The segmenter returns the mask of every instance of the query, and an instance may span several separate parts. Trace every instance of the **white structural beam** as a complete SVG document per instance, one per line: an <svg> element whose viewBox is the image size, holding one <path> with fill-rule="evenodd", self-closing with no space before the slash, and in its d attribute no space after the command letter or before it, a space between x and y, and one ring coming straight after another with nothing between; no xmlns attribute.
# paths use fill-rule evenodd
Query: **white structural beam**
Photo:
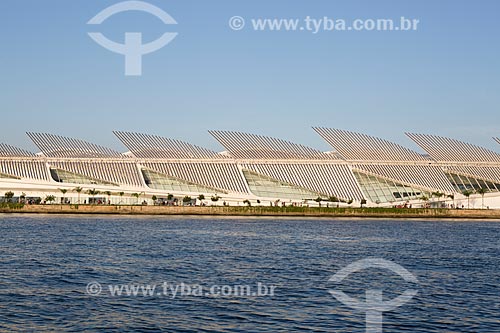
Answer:
<svg viewBox="0 0 500 333"><path fill-rule="evenodd" d="M81 140L45 133L40 133L28 132L27 135L46 157L61 158L121 158L125 156L109 148L98 145Z"/></svg>
<svg viewBox="0 0 500 333"><path fill-rule="evenodd" d="M33 157L36 155L33 153L7 144L1 143L0 143L0 156L3 157Z"/></svg>
<svg viewBox="0 0 500 333"><path fill-rule="evenodd" d="M407 133L405 134L430 155L435 161L472 162L500 162L500 154L482 147L450 138L434 135L411 133Z"/></svg>
<svg viewBox="0 0 500 333"><path fill-rule="evenodd" d="M114 131L115 136L126 146L135 157L147 159L147 158L158 159L213 159L226 158L228 157L205 148L193 145L189 143L177 140L162 137L154 135L130 132L118 131Z"/></svg>
<svg viewBox="0 0 500 333"><path fill-rule="evenodd" d="M424 161L425 157L418 153L400 145L386 140L364 134L337 129L316 127L312 128L344 158L349 161Z"/></svg>
<svg viewBox="0 0 500 333"><path fill-rule="evenodd" d="M210 131L208 132L228 150L232 157L239 159L271 159L282 160L293 159L298 160L305 159L334 160L338 159L334 154L327 154L313 148L280 139L259 135L232 131Z"/></svg>

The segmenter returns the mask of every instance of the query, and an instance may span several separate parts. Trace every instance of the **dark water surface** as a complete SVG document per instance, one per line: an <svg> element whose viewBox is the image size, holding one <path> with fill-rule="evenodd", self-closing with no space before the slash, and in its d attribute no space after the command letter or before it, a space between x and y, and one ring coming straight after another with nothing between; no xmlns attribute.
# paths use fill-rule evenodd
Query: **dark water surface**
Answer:
<svg viewBox="0 0 500 333"><path fill-rule="evenodd" d="M217 218L36 216L0 215L0 331L57 332L126 332L155 332L365 332L365 314L343 305L328 293L329 289L341 290L362 301L366 289L383 289L385 299L391 299L409 288L418 289L419 294L403 306L383 315L383 332L500 332L500 222L458 221L270 219ZM197 296L191 295L111 296L107 286L111 284L163 284L214 285L256 285L260 283L277 286L274 296ZM331 276L350 263L363 258L383 258L402 265L418 278L418 284L403 281L399 276L386 270L372 269L352 274L339 285L328 281ZM99 296L88 295L86 285L95 280L104 288Z"/></svg>

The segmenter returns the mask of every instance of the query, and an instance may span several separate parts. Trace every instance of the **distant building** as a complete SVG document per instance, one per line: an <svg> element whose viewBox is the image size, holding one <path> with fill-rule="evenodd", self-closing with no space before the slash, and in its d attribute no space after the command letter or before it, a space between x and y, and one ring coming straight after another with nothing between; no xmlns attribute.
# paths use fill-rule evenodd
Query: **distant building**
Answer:
<svg viewBox="0 0 500 333"><path fill-rule="evenodd" d="M398 206L403 205L460 206L472 203L477 209L483 205L500 209L500 154L478 146L439 136L407 133L408 137L426 151L425 155L388 141L359 133L327 128L313 128L335 151L324 152L299 144L264 136L228 131L210 131L211 135L225 147L226 151L219 153L184 142L152 135L127 132L113 132L129 151L123 153L81 140L43 133L26 133L41 152L36 154L5 144L0 144L0 197L7 191L13 191L16 197L44 197L53 195L68 202L132 203L152 203L153 196L165 204L168 194L181 199L188 195L194 199L203 193L206 205L227 203L233 205L246 203L316 205L319 197L333 205L359 204L366 199L368 206ZM468 200L461 194L467 190L475 191L482 188L488 190L484 196L475 195ZM87 190L95 190L100 193L91 195ZM73 189L82 188L78 195ZM64 196L60 189L66 189Z"/></svg>

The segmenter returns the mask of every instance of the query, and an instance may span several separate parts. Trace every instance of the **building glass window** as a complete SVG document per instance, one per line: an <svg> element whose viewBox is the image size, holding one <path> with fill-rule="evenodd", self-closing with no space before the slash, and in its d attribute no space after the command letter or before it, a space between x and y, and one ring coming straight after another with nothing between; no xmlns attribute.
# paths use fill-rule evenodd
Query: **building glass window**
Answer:
<svg viewBox="0 0 500 333"><path fill-rule="evenodd" d="M62 169L50 168L50 174L54 181L61 183L85 184L88 185L104 185L117 186L119 185L109 182L92 178L79 174L73 173Z"/></svg>
<svg viewBox="0 0 500 333"><path fill-rule="evenodd" d="M255 195L261 197L277 199L292 199L296 200L313 199L317 198L318 196L326 198L327 195L315 192L296 186L265 176L249 170L243 169L243 173L249 186L251 192Z"/></svg>
<svg viewBox="0 0 500 333"><path fill-rule="evenodd" d="M146 184L149 188L174 192L181 192L204 193L227 193L222 190L210 187L197 184L183 180L163 174L147 169L141 169Z"/></svg>
<svg viewBox="0 0 500 333"><path fill-rule="evenodd" d="M370 201L381 203L404 201L418 199L423 195L429 196L429 193L424 193L422 190L405 185L386 179L367 174L357 171L353 171L355 176L363 191Z"/></svg>

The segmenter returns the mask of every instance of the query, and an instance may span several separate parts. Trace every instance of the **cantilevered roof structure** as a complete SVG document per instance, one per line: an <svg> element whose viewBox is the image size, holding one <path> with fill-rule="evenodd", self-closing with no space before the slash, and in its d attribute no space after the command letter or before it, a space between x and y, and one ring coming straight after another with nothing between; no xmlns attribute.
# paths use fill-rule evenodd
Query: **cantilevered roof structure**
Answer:
<svg viewBox="0 0 500 333"><path fill-rule="evenodd" d="M115 131L114 133L119 139L130 151L134 157L142 160L140 166L142 172L152 177L167 177L164 182L184 182L190 186L196 186L214 192L224 193L229 191L237 193L248 193L244 180L236 164L225 155L181 141L152 135L129 132Z"/></svg>
<svg viewBox="0 0 500 333"><path fill-rule="evenodd" d="M337 129L317 127L312 128L345 159L351 161L420 161L425 160L425 157L407 148L389 141L363 134L354 132Z"/></svg>
<svg viewBox="0 0 500 333"><path fill-rule="evenodd" d="M500 183L500 154L486 148L457 140L440 136L423 134L409 133L405 134L430 154L432 158L439 163L447 176L455 186L467 180L468 183L477 184L488 189L496 188L495 184Z"/></svg>
<svg viewBox="0 0 500 333"><path fill-rule="evenodd" d="M50 178L46 166L44 162L37 160L37 156L33 153L4 143L0 143L0 184L1 184L2 179L19 179L17 180L25 179L49 181Z"/></svg>
<svg viewBox="0 0 500 333"><path fill-rule="evenodd" d="M496 137L493 139L498 143L500 144L500 138Z"/></svg>
<svg viewBox="0 0 500 333"><path fill-rule="evenodd" d="M26 150L24 150L7 144L1 143L0 143L0 157L32 157L36 155Z"/></svg>
<svg viewBox="0 0 500 333"><path fill-rule="evenodd" d="M334 154L327 154L315 149L299 144L294 143L280 139L265 136L239 132L229 131L208 131L230 153L232 157L239 159L274 159L279 160L296 159L300 160L315 159L338 159Z"/></svg>
<svg viewBox="0 0 500 333"><path fill-rule="evenodd" d="M314 130L349 162L355 173L359 173L388 180L397 184L424 189L433 189L445 192L452 192L453 188L443 172L437 165L429 165L429 160L422 155L398 144L379 138L360 133L336 129L315 127Z"/></svg>
<svg viewBox="0 0 500 333"><path fill-rule="evenodd" d="M406 133L406 135L429 154L434 160L442 162L444 161L463 162L500 162L500 154L497 153L482 147L457 140L440 136L414 133Z"/></svg>
<svg viewBox="0 0 500 333"><path fill-rule="evenodd" d="M219 154L208 149L193 145L189 143L177 140L162 137L154 135L120 131L115 131L113 132L116 136L130 151L136 158L147 159L212 159L227 158L225 155Z"/></svg>
<svg viewBox="0 0 500 333"><path fill-rule="evenodd" d="M28 132L27 135L41 151L43 155L47 157L64 158L123 158L124 155L109 148L98 145L81 140L45 133L38 133Z"/></svg>

